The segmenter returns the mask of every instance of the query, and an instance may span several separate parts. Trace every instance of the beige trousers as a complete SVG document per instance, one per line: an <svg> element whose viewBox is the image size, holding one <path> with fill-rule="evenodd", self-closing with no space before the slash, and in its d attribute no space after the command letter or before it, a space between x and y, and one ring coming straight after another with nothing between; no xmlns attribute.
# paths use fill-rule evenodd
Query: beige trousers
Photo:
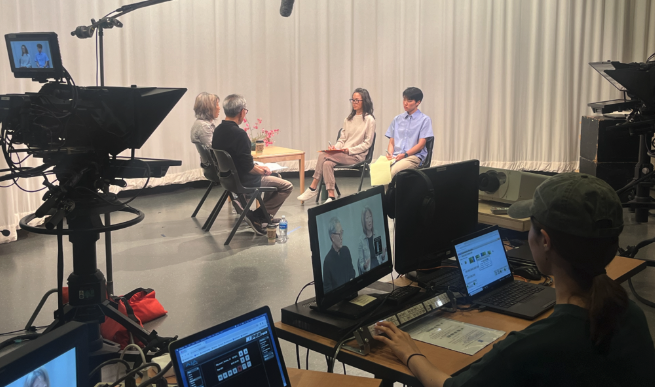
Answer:
<svg viewBox="0 0 655 387"><path fill-rule="evenodd" d="M326 189L330 190L335 188L335 184L334 169L336 165L346 165L358 163L364 160L366 152L358 155L349 155L345 153L337 153L329 154L321 152L318 158L313 178L319 181L322 176Z"/></svg>
<svg viewBox="0 0 655 387"><path fill-rule="evenodd" d="M391 166L391 174L392 178L398 173L403 170L408 169L415 169L419 167L421 160L416 156L413 155L406 158L404 158L398 161Z"/></svg>

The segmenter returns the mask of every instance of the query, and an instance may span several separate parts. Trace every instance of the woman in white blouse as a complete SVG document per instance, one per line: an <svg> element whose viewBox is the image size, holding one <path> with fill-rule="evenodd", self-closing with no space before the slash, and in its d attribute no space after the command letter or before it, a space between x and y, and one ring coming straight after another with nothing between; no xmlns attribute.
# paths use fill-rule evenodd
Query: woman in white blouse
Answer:
<svg viewBox="0 0 655 387"><path fill-rule="evenodd" d="M20 67L21 68L30 68L32 67L31 62L31 58L28 51L27 47L24 45L22 45L21 48Z"/></svg>
<svg viewBox="0 0 655 387"><path fill-rule="evenodd" d="M366 157L368 151L372 144L375 131L375 119L373 115L373 104L367 89L357 88L352 95L350 101L352 105L352 110L350 114L344 121L340 137L335 145L328 148L332 150L341 150L341 152L320 152L311 184L304 193L298 196L298 200L305 201L310 199L318 194L317 189L319 181L322 177L329 195L326 203L335 200L335 185L334 170L335 166L353 164L363 161Z"/></svg>
<svg viewBox="0 0 655 387"><path fill-rule="evenodd" d="M385 241L383 241L381 236L374 231L373 216L371 209L367 206L362 210L361 218L363 233L359 240L358 251L358 275L361 275L365 273L387 261L386 248Z"/></svg>
<svg viewBox="0 0 655 387"><path fill-rule="evenodd" d="M220 98L216 95L205 92L201 92L196 98L194 105L194 109L196 120L191 129L191 142L201 144L210 150L212 146L213 133L215 128L215 121L218 117L220 112Z"/></svg>

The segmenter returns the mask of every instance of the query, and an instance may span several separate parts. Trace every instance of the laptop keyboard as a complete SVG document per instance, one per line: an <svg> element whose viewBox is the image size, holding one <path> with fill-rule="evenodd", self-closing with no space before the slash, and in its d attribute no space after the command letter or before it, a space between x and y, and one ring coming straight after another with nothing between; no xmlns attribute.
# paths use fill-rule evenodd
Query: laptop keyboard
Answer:
<svg viewBox="0 0 655 387"><path fill-rule="evenodd" d="M479 300L482 303L503 308L508 308L537 293L545 289L544 287L536 286L520 281L514 281L497 293Z"/></svg>

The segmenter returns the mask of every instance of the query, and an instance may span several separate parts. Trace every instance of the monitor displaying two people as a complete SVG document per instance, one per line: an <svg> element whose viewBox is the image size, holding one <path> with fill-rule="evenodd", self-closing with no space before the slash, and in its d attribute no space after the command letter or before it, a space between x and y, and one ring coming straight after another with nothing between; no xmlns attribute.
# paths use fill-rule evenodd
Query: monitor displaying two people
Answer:
<svg viewBox="0 0 655 387"><path fill-rule="evenodd" d="M42 41L12 41L11 43L12 54L15 68L52 68L50 45L48 41Z"/></svg>
<svg viewBox="0 0 655 387"><path fill-rule="evenodd" d="M387 240L384 223L386 219L383 213L382 202L378 194L335 209L316 216L316 222L322 271L323 289L325 294L370 271L380 265L388 261Z"/></svg>

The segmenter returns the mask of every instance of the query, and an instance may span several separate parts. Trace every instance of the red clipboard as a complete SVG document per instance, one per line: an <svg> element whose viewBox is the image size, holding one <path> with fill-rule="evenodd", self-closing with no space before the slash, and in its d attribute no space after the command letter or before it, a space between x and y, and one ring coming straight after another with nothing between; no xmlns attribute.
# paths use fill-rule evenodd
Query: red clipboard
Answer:
<svg viewBox="0 0 655 387"><path fill-rule="evenodd" d="M334 150L320 150L317 152L332 153L345 153L345 150L343 149L336 149Z"/></svg>

